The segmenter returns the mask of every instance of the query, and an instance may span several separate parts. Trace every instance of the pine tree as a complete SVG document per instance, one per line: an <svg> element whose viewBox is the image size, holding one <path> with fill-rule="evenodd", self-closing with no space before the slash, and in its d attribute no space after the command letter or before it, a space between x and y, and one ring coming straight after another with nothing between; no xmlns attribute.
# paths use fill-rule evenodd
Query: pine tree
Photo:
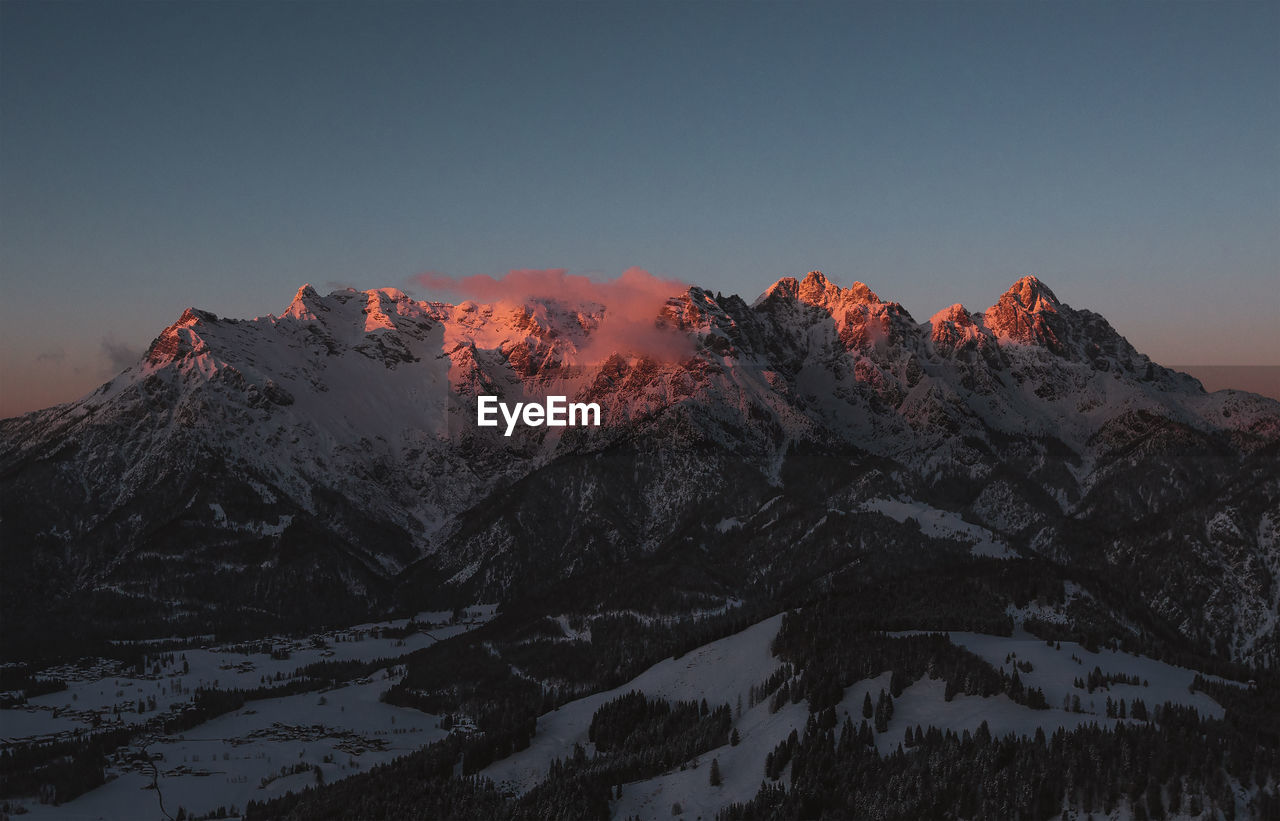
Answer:
<svg viewBox="0 0 1280 821"><path fill-rule="evenodd" d="M722 782L720 770L718 762L718 758L713 758L713 760L710 768L709 783L711 786L716 787L720 786Z"/></svg>
<svg viewBox="0 0 1280 821"><path fill-rule="evenodd" d="M873 707L869 691L867 691L864 696L864 700L862 708L862 714L864 719L870 719L873 715Z"/></svg>
<svg viewBox="0 0 1280 821"><path fill-rule="evenodd" d="M891 713L891 709L887 694L882 690L879 695L874 712L875 731L878 733L883 733L887 731Z"/></svg>

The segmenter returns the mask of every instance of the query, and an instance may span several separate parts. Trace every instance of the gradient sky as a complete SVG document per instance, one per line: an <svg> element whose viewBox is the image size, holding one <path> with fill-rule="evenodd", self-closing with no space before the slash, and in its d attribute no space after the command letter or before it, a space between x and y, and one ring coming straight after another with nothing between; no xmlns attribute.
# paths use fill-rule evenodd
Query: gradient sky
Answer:
<svg viewBox="0 0 1280 821"><path fill-rule="evenodd" d="M300 285L404 286L423 270L461 276L549 266L609 278L632 266L752 298L779 276L820 268L842 285L861 279L923 320L951 302L983 309L1020 275L1034 272L1072 306L1098 310L1143 351L1168 364L1280 365L1280 3L1064 4L588 3L4 3L0 17L0 416L75 398L107 378L191 304L233 317L279 313Z"/></svg>

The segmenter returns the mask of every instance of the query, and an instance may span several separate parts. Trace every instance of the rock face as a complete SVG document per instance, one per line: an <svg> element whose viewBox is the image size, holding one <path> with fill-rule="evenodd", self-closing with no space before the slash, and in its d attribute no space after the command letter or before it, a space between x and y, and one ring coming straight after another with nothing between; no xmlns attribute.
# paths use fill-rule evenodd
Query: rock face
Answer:
<svg viewBox="0 0 1280 821"><path fill-rule="evenodd" d="M80 401L0 421L0 505L5 623L47 632L109 630L161 635L354 619L389 608L533 595L577 574L606 573L620 563L655 560L688 569L689 590L731 597L839 567L882 530L867 503L886 498L958 513L1015 552L1038 554L1082 573L1122 579L1134 598L1190 639L1243 659L1274 657L1280 552L1280 403L1237 391L1206 394L1194 379L1152 363L1095 313L1069 308L1035 277L1023 277L982 314L954 305L922 323L860 282L843 289L817 273L779 280L753 303L693 287L671 297L653 321L664 333L686 341L664 357L624 348L602 359L590 344L609 308L565 298L501 304L419 302L394 289L319 293L305 285L281 315L237 321L190 308L157 338L141 361ZM511 438L474 426L476 394L533 402L553 393L602 405L601 428L519 428Z"/></svg>
<svg viewBox="0 0 1280 821"><path fill-rule="evenodd" d="M999 301L984 313L984 324L994 335L1026 344L1039 344L1060 355L1066 352L1061 336L1071 318L1063 314L1063 307L1051 290L1034 277L1028 276L1019 280L1001 297Z"/></svg>

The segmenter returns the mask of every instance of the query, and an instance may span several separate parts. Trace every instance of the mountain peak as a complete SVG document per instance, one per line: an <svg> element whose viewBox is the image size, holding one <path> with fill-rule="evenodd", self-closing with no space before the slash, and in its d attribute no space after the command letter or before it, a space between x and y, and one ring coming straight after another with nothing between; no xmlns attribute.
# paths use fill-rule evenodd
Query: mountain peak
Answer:
<svg viewBox="0 0 1280 821"><path fill-rule="evenodd" d="M809 272L801 283L801 285L813 288L825 289L830 284L829 281L821 271L814 270Z"/></svg>
<svg viewBox="0 0 1280 821"><path fill-rule="evenodd" d="M963 327L967 327L973 325L971 314L962 304L956 303L937 312L934 316L930 318L929 323L936 326L942 323L949 322Z"/></svg>
<svg viewBox="0 0 1280 821"><path fill-rule="evenodd" d="M795 298L799 290L799 282L795 277L785 276L780 278L763 292L754 303L758 305L772 298Z"/></svg>
<svg viewBox="0 0 1280 821"><path fill-rule="evenodd" d="M1063 337L1063 311L1071 313L1069 308L1061 303L1049 287L1033 276L1027 275L1016 281L984 315L984 324L995 334L1018 342L1043 345L1057 353L1062 353Z"/></svg>
<svg viewBox="0 0 1280 821"><path fill-rule="evenodd" d="M821 309L830 315L844 317L859 306L883 306L891 312L906 314L896 303L885 303L866 284L856 281L846 289L832 282L820 271L809 271L802 282L790 276L780 278L754 302L758 306L775 300L794 301Z"/></svg>
<svg viewBox="0 0 1280 821"><path fill-rule="evenodd" d="M316 311L327 311L328 309L322 302L321 295L307 282L299 288L290 304L282 316L306 320L317 320Z"/></svg>
<svg viewBox="0 0 1280 821"><path fill-rule="evenodd" d="M832 296L839 293L839 287L830 282L821 271L810 271L799 285L797 295L800 300L809 304L818 305L827 304Z"/></svg>
<svg viewBox="0 0 1280 821"><path fill-rule="evenodd" d="M1043 310L1055 310L1060 307L1061 303L1051 289L1036 277L1032 275L1027 275L1016 281L1001 297L1000 303L1010 300L1021 306L1026 310L1032 312Z"/></svg>
<svg viewBox="0 0 1280 821"><path fill-rule="evenodd" d="M145 354L145 359L148 364L154 367L162 366L191 352L199 338L194 332L188 330L201 323L215 323L219 321L216 314L189 306L181 315L178 320L163 331L152 342Z"/></svg>
<svg viewBox="0 0 1280 821"><path fill-rule="evenodd" d="M859 281L855 281L848 289L845 289L845 293L853 296L855 300L861 303L872 304L879 304L884 301L865 284Z"/></svg>
<svg viewBox="0 0 1280 821"><path fill-rule="evenodd" d="M882 301L873 290L858 281L845 289L832 282L819 270L813 270L795 289L795 296L802 302L806 302L810 305L828 306L840 302L850 301L865 305L879 305Z"/></svg>

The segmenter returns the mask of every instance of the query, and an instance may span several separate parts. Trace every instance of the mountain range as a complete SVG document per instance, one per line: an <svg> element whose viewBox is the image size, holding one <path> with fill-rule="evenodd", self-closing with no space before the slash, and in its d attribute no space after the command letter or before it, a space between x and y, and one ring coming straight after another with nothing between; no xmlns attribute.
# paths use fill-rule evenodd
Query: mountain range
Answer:
<svg viewBox="0 0 1280 821"><path fill-rule="evenodd" d="M554 610L571 597L578 607L688 613L821 590L842 578L949 561L998 562L1014 556L1041 560L1080 582L1114 623L1136 635L1157 634L1200 652L1258 665L1276 664L1280 641L1280 402L1240 391L1206 392L1194 378L1153 363L1097 313L1068 306L1035 277L1023 277L981 313L955 304L923 322L860 282L845 289L816 272L780 279L753 302L693 287L669 297L653 314L653 339L607 352L592 343L610 309L568 294L485 304L418 301L393 288L322 294L304 285L281 314L240 321L190 307L155 339L141 360L81 400L0 421L0 513L6 658L89 640L215 633L232 635L357 621L370 616L490 601ZM597 428L518 428L513 436L475 425L476 397L484 393L513 403L557 395L600 403L604 422Z"/></svg>

